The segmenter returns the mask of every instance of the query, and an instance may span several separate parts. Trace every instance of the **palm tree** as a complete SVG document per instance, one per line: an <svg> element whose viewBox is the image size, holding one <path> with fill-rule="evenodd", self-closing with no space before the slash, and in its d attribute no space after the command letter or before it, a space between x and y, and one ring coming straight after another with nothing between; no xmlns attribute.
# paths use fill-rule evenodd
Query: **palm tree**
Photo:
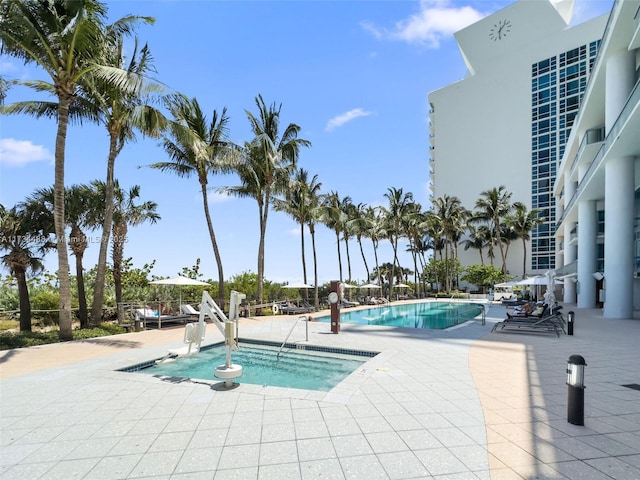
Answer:
<svg viewBox="0 0 640 480"><path fill-rule="evenodd" d="M112 241L113 276L116 296L116 304L123 303L122 290L122 270L124 246L127 240L128 226L135 227L147 221L155 223L161 218L156 212L157 206L156 202L148 201L138 204L135 202L140 196L140 186L136 185L130 188L128 192L124 192L119 186L116 180L114 193L115 205L113 218ZM107 187L101 182L94 182L98 189L103 191ZM122 310L118 308L118 316L122 315ZM123 321L123 317L118 320Z"/></svg>
<svg viewBox="0 0 640 480"><path fill-rule="evenodd" d="M451 292L453 280L450 275L449 262L449 250L451 250L451 259L454 263L457 256L457 241L462 233L466 228L466 222L468 217L468 213L458 197L445 196L437 198L433 201L433 210L439 221L440 226L442 230L442 235L445 241L445 271L447 275L445 279L445 289Z"/></svg>
<svg viewBox="0 0 640 480"><path fill-rule="evenodd" d="M405 234L403 227L410 208L409 206L413 201L413 194L410 192L404 193L402 188L390 187L384 195L388 201L388 209L383 209L385 216L385 220L388 224L387 231L388 237L392 245L394 257L390 276L391 282L395 277L394 269L396 265L400 267L397 255L398 249L399 238ZM390 284L390 295L391 293L392 284Z"/></svg>
<svg viewBox="0 0 640 480"><path fill-rule="evenodd" d="M321 222L330 229L333 230L336 236L336 243L338 256L339 272L339 279L341 283L343 280L342 262L340 244L340 234L343 230L343 225L346 221L346 215L341 209L341 201L337 192L331 191L330 193L323 196L320 217Z"/></svg>
<svg viewBox="0 0 640 480"><path fill-rule="evenodd" d="M481 197L476 202L475 206L476 210L474 214L475 218L487 221L491 224L494 241L497 242L500 250L502 262L502 271L505 278L507 273L506 262L506 254L502 240L501 229L501 223L503 218L510 213L512 206L510 203L512 193L506 191L505 186L501 186L481 192Z"/></svg>
<svg viewBox="0 0 640 480"><path fill-rule="evenodd" d="M524 253L523 258L523 273L522 278L524 279L526 275L527 255L527 241L530 240L530 232L545 221L544 217L540 217L540 211L536 209L528 210L526 205L520 202L514 202L514 212L505 218L505 223L510 230L512 230L515 235L522 240Z"/></svg>
<svg viewBox="0 0 640 480"><path fill-rule="evenodd" d="M103 58L104 45L108 45L104 23L106 15L106 5L95 0L46 2L33 0L6 0L0 4L0 52L40 66L49 76L51 80L15 81L38 91L48 92L57 98L56 110L57 128L55 147L54 204L54 219L57 241L60 312L59 335L61 340L72 340L71 296L68 257L65 238L64 183L65 149L70 110L78 94L80 84L88 77L99 76L110 83L124 85L130 82L125 73L112 68L103 67L100 62ZM128 24L125 18L123 25Z"/></svg>
<svg viewBox="0 0 640 480"><path fill-rule="evenodd" d="M344 214L344 220L342 223L342 233L345 244L345 248L347 260L348 282L352 282L352 277L349 244L349 239L352 234L352 229L349 225L349 220L355 217L355 208L356 208L352 201L351 197L347 196L341 200L340 205L341 203L340 209Z"/></svg>
<svg viewBox="0 0 640 480"><path fill-rule="evenodd" d="M466 251L472 248L478 250L480 257L481 265L484 265L484 257L483 252L484 248L487 244L487 240L483 232L480 227L477 227L471 223L466 226L469 231L468 238L462 241L462 245L464 246L464 250Z"/></svg>
<svg viewBox="0 0 640 480"><path fill-rule="evenodd" d="M285 192L291 176L296 170L301 147L308 147L312 144L307 140L297 138L301 127L291 122L280 135L279 129L282 104L278 106L274 103L267 106L262 96L258 95L255 100L258 111L257 116L246 110L246 113L254 135L253 140L245 145L245 161L236 167L242 185L220 189L237 196L254 198L258 204L260 229L257 272L258 278L257 297L260 304L263 300L264 268L264 257L266 230L269 210L271 206L272 197Z"/></svg>
<svg viewBox="0 0 640 480"><path fill-rule="evenodd" d="M44 269L42 257L48 249L55 248L55 244L50 241L49 236L50 230L46 226L46 219L44 225L40 216L35 212L30 210L27 204L22 204L8 210L0 203L0 251L8 252L0 258L2 262L16 279L18 288L20 311L20 332L26 332L31 331L31 307L27 279L27 275L30 271L34 273Z"/></svg>
<svg viewBox="0 0 640 480"><path fill-rule="evenodd" d="M322 184L318 182L318 177L316 174L310 181L308 178L308 172L303 169L298 169L291 181L283 199L279 198L274 198L274 206L276 210L285 212L293 218L299 224L301 232L301 256L303 272L303 282L307 284L307 273L305 253L304 227L312 220L313 213L312 209L313 205L312 197L317 196ZM308 296L306 289L304 293Z"/></svg>
<svg viewBox="0 0 640 480"><path fill-rule="evenodd" d="M76 280L78 291L78 316L81 328L87 328L89 324L88 319L88 311L84 278L83 258L88 245L87 237L83 229L87 228L94 229L100 224L100 219L104 210L103 196L88 185L74 185L65 189L65 215L66 223L70 228L68 244L71 252L75 257ZM39 209L51 224L53 227L53 219L50 214L54 201L54 195L53 188L37 189L25 202L33 210Z"/></svg>
<svg viewBox="0 0 640 480"><path fill-rule="evenodd" d="M377 251L380 239L386 238L387 234L385 228L385 224L384 215L381 207L374 207L368 206L365 211L365 218L370 227L367 231L367 237L371 239L374 252L375 268L374 272L368 280L372 280L372 277L377 278L378 284L381 288L383 287L381 271L379 265L378 256Z"/></svg>
<svg viewBox="0 0 640 480"><path fill-rule="evenodd" d="M217 266L219 287L218 292L218 302L222 309L225 303L224 292L224 277L222 259L216 238L210 211L207 191L209 175L231 172L238 147L227 140L229 118L225 107L220 114L214 109L210 122L204 114L196 98L189 100L182 96L175 96L168 100L168 106L173 118L168 134L163 141L163 146L171 161L154 163L150 167L175 174L181 177L197 176L202 196L204 213Z"/></svg>
<svg viewBox="0 0 640 480"><path fill-rule="evenodd" d="M350 230L355 236L358 243L361 255L367 274L367 281L370 277L370 270L364 252L362 241L363 236L367 237L367 232L371 229L372 225L371 224L372 220L366 215L367 209L367 205L363 203L360 203L350 211L350 218L347 222L347 225Z"/></svg>
<svg viewBox="0 0 640 480"><path fill-rule="evenodd" d="M140 51L136 39L128 64L125 64L123 33L129 33L129 23L138 17L124 21L119 21L107 28L107 43L104 52L104 64L126 71L127 75L136 81L134 90L126 90L101 79L88 77L83 83L84 94L82 99L86 104L86 110L93 112L95 119L106 127L109 135L109 148L105 182L104 215L102 219L102 233L94 286L94 293L91 314L91 322L94 326L100 323L103 306L108 247L113 220L115 179L114 174L115 160L127 142L135 141L135 129L139 130L144 135L157 137L166 124L166 120L160 112L148 104L152 96L163 90L156 82L146 81L148 73L153 71L151 54L146 44ZM153 23L151 18L143 18L146 23Z"/></svg>

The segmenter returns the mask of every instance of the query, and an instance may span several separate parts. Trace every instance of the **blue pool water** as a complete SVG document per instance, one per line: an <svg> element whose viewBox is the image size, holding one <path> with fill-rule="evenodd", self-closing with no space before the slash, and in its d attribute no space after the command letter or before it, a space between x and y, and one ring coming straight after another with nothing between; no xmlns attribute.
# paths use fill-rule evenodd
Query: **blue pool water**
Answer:
<svg viewBox="0 0 640 480"><path fill-rule="evenodd" d="M340 319L341 323L352 324L389 326L432 329L444 329L474 318L483 312L483 308L481 304L461 302L420 302L408 304L376 306L368 309L354 310L341 309ZM317 317L318 321L330 322L330 316Z"/></svg>
<svg viewBox="0 0 640 480"><path fill-rule="evenodd" d="M361 352L367 356L348 355L318 351L296 350L285 347L278 358L277 353L280 347L246 344L241 344L240 349L232 351L232 363L243 366L243 373L241 377L234 379L234 383L243 383L315 390L328 391L359 367L375 353ZM225 364L226 348L223 344L202 350L196 355L179 358L172 362L157 364L150 362L146 365L124 369L161 377L185 378L224 381L214 376L214 371L217 366Z"/></svg>

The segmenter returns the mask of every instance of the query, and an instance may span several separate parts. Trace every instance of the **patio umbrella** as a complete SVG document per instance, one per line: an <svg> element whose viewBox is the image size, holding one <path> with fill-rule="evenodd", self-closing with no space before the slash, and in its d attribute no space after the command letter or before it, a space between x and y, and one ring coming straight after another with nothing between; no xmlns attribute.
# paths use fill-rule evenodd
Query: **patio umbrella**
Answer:
<svg viewBox="0 0 640 480"><path fill-rule="evenodd" d="M150 281L149 284L158 285L176 285L180 287L179 291L180 305L182 304L181 294L182 286L211 286L210 283L204 282L179 275L179 276L171 278Z"/></svg>
<svg viewBox="0 0 640 480"><path fill-rule="evenodd" d="M402 283L394 285L393 284L393 288L409 288L409 285Z"/></svg>

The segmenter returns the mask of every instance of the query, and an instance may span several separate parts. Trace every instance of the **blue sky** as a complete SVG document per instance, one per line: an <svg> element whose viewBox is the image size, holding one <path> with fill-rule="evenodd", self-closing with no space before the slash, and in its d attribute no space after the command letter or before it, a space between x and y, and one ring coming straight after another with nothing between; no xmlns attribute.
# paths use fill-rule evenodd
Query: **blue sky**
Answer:
<svg viewBox="0 0 640 480"><path fill-rule="evenodd" d="M301 137L312 142L311 148L301 150L299 166L318 176L324 194L334 190L358 204L385 205L387 188L394 187L413 193L415 201L428 207L428 93L463 78L467 73L452 33L514 2L501 0L465 1L141 1L109 2L109 21L131 14L155 17L155 26L140 26L138 36L151 47L158 80L190 97L196 97L206 113L228 107L231 140L240 144L252 138L245 110L256 113L255 97L261 93L267 103L282 104L281 126L292 122L301 126ZM200 258L203 277L217 279L217 271L203 213L203 208L197 180L180 178L145 167L167 158L156 140L141 139L126 146L116 161L116 176L124 189L140 184L142 200L156 201L160 222L131 228L125 253L138 266L156 259L153 275L173 276ZM22 116L0 117L0 203L10 208L37 189L52 186L54 178L53 160L56 123ZM211 195L210 209L223 261L225 277L257 269L258 211L255 201ZM100 126L70 126L67 142L65 185L85 183L106 177L107 133ZM268 281L302 281L299 227L284 214L271 211L267 228L265 274ZM335 234L319 225L316 237L320 283L339 278ZM612 0L575 0L573 25L609 12ZM40 78L43 73L7 57L0 57L0 70L6 78ZM350 244L352 279L366 281L366 272L355 239ZM31 92L14 88L5 103L35 98ZM211 177L211 187L239 184L235 176ZM91 243L85 255L85 266L90 267L97 261L98 243ZM388 242L380 242L379 262L391 262L392 255ZM306 237L309 283L313 280L310 240ZM54 272L58 264L54 253L45 258L47 269ZM365 241L365 253L371 269L374 261L371 242ZM408 254L400 257L402 266L413 268ZM344 278L347 274L343 241L342 245Z"/></svg>

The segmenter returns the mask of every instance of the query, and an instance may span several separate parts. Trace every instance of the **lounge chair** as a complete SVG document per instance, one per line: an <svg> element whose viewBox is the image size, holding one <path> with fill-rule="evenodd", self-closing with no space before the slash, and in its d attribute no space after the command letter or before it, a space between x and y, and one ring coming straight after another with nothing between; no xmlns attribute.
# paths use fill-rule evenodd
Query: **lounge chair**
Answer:
<svg viewBox="0 0 640 480"><path fill-rule="evenodd" d="M348 308L351 307L359 306L361 304L358 302L352 302L347 300L343 298L340 303L339 305L342 307Z"/></svg>
<svg viewBox="0 0 640 480"><path fill-rule="evenodd" d="M280 306L280 312L283 314L291 314L310 313L313 309L309 307L296 305L291 302L286 302L285 304Z"/></svg>
<svg viewBox="0 0 640 480"><path fill-rule="evenodd" d="M159 315L157 310L146 307L148 308L138 308L133 311L134 320L142 321L145 327L150 323L157 323L159 328L161 328L163 322L174 322L179 321L186 322L191 316L183 313L166 315Z"/></svg>
<svg viewBox="0 0 640 480"><path fill-rule="evenodd" d="M560 307L549 308L546 304L542 313L538 315L522 316L511 316L504 320L495 324L492 329L492 333L499 330L541 331L548 332L554 332L559 338L560 332L566 333L564 326L564 319L560 311Z"/></svg>
<svg viewBox="0 0 640 480"><path fill-rule="evenodd" d="M200 312L196 310L193 306L188 304L185 304L180 306L180 310L182 314L184 314L194 316L199 316Z"/></svg>

